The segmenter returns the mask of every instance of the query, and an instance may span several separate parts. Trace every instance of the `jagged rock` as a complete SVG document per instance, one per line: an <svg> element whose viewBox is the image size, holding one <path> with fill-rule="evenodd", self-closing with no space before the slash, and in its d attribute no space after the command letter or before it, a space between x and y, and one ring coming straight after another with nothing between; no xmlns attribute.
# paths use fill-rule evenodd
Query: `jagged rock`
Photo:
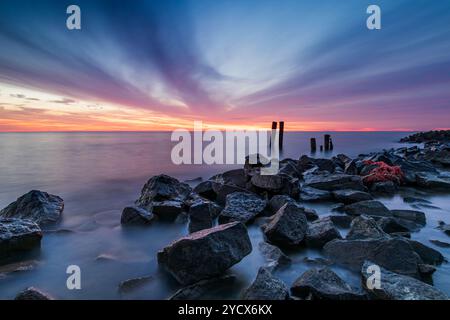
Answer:
<svg viewBox="0 0 450 320"><path fill-rule="evenodd" d="M411 245L413 249L420 257L425 264L436 265L440 264L444 261L444 257L443 256L440 252L425 245L417 241L412 240L408 240L409 244Z"/></svg>
<svg viewBox="0 0 450 320"><path fill-rule="evenodd" d="M346 237L347 240L362 240L367 239L371 240L380 239L388 239L389 235L385 232L382 229L375 220L367 216L362 215L353 219L351 224L351 228Z"/></svg>
<svg viewBox="0 0 450 320"><path fill-rule="evenodd" d="M309 224L307 233L306 238L306 242L308 246L321 248L328 242L335 239L340 239L342 238L339 232L334 225L330 218L326 217L315 221Z"/></svg>
<svg viewBox="0 0 450 320"><path fill-rule="evenodd" d="M390 271L384 268L380 268L381 274L381 286L378 288L369 289L367 285L371 278L372 274L367 272L370 265L378 264L367 260L362 267L362 284L366 289L371 297L375 299L390 300L448 300L448 297L443 293L434 287L423 282L408 276L398 274Z"/></svg>
<svg viewBox="0 0 450 320"><path fill-rule="evenodd" d="M245 174L245 170L243 169L233 169L235 170L230 170L220 174L214 176L209 179L210 180L220 184L229 184L237 186L243 188L245 188L247 182L247 178Z"/></svg>
<svg viewBox="0 0 450 320"><path fill-rule="evenodd" d="M322 190L333 191L335 190L350 189L363 191L367 190L363 184L360 176L343 174L331 174L327 175L321 174L316 174L314 175L309 175L305 177L305 186L314 188Z"/></svg>
<svg viewBox="0 0 450 320"><path fill-rule="evenodd" d="M336 201L341 202L345 204L351 204L357 202L369 200L373 199L371 195L365 192L354 190L345 189L343 190L337 190L332 192L333 195Z"/></svg>
<svg viewBox="0 0 450 320"><path fill-rule="evenodd" d="M152 276L145 276L143 277L135 278L126 280L119 283L118 288L120 293L127 293L146 285L147 284L154 279L153 278Z"/></svg>
<svg viewBox="0 0 450 320"><path fill-rule="evenodd" d="M377 222L377 223L381 229L385 232L389 234L407 232L411 231L410 229L402 224L400 219L396 219L391 217L381 217Z"/></svg>
<svg viewBox="0 0 450 320"><path fill-rule="evenodd" d="M430 174L421 172L420 174L416 174L416 182L418 186L429 189L434 189L449 190L450 188L450 179L442 178L441 178L435 174Z"/></svg>
<svg viewBox="0 0 450 320"><path fill-rule="evenodd" d="M319 219L319 216L315 210L310 208L304 208L304 213L308 221L315 221Z"/></svg>
<svg viewBox="0 0 450 320"><path fill-rule="evenodd" d="M268 269L264 268L260 268L258 272L257 276L253 283L243 292L242 299L247 300L285 300L289 299L289 290L285 284L280 280L272 275Z"/></svg>
<svg viewBox="0 0 450 320"><path fill-rule="evenodd" d="M152 213L156 215L160 220L169 221L175 221L181 213L182 214L185 210L183 201L175 200L167 200L165 201L155 201L146 207L150 209Z"/></svg>
<svg viewBox="0 0 450 320"><path fill-rule="evenodd" d="M7 258L13 253L17 252L28 251L40 246L42 236L42 232L39 226L35 223L29 220L15 219L10 218L8 219L0 219L0 259Z"/></svg>
<svg viewBox="0 0 450 320"><path fill-rule="evenodd" d="M272 270L277 268L280 267L288 265L291 263L291 259L286 255L277 247L270 244L266 242L262 241L263 242L260 242L258 246L260 251L265 258L267 262L266 267Z"/></svg>
<svg viewBox="0 0 450 320"><path fill-rule="evenodd" d="M344 210L347 214L352 215L362 215L373 216L386 217L393 216L389 209L385 206L380 201L374 200L368 200L366 201L362 201L358 202L345 206Z"/></svg>
<svg viewBox="0 0 450 320"><path fill-rule="evenodd" d="M142 208L137 207L133 206L134 207L128 207L124 208L121 217L121 224L127 225L131 224L135 225L144 224L149 224L154 221L155 217L152 213Z"/></svg>
<svg viewBox="0 0 450 320"><path fill-rule="evenodd" d="M359 269L366 260L370 260L383 267L394 272L414 277L419 279L419 270L418 265L423 262L417 253L416 253L407 240L400 238L393 238L389 239L382 239L334 240L328 243L324 246L323 251L327 257L338 263L345 265L353 269Z"/></svg>
<svg viewBox="0 0 450 320"><path fill-rule="evenodd" d="M291 288L291 293L294 295L304 299L310 297L313 299L322 300L362 300L366 299L365 294L354 289L329 268L325 268L321 269L311 269L303 273L294 283Z"/></svg>
<svg viewBox="0 0 450 320"><path fill-rule="evenodd" d="M332 199L332 194L328 191L318 189L310 187L304 186L300 189L300 200L307 202L324 201L328 201Z"/></svg>
<svg viewBox="0 0 450 320"><path fill-rule="evenodd" d="M227 275L223 276L210 279L202 280L193 284L180 289L174 294L168 300L196 300L203 299L203 297L209 293L214 292L232 285L235 282L236 278L234 275Z"/></svg>
<svg viewBox="0 0 450 320"><path fill-rule="evenodd" d="M221 211L221 207L214 203L205 199L199 198L190 205L189 210L189 219L190 217L188 228L190 233L196 232L203 229L207 229L213 227L213 222L215 218L219 215Z"/></svg>
<svg viewBox="0 0 450 320"><path fill-rule="evenodd" d="M221 205L225 204L227 196L230 194L237 192L240 192L252 194L252 192L244 188L237 186L229 184L222 184L215 183L213 186L214 191L216 194L216 201Z"/></svg>
<svg viewBox="0 0 450 320"><path fill-rule="evenodd" d="M344 215L330 215L329 217L334 224L335 225L342 228L350 228L351 223L353 219L353 217L352 216Z"/></svg>
<svg viewBox="0 0 450 320"><path fill-rule="evenodd" d="M425 199L418 198L414 197L404 197L403 200L405 203L422 204L432 204L432 202Z"/></svg>
<svg viewBox="0 0 450 320"><path fill-rule="evenodd" d="M225 207L221 213L218 220L222 223L226 223L232 221L238 221L246 223L254 219L255 217L263 212L267 205L267 201L253 194L238 192L227 195Z"/></svg>
<svg viewBox="0 0 450 320"><path fill-rule="evenodd" d="M28 219L40 225L57 222L60 218L64 208L64 204L63 199L55 195L53 195L37 190L32 190L19 198L0 211L0 218L9 218Z"/></svg>
<svg viewBox="0 0 450 320"><path fill-rule="evenodd" d="M296 201L289 196L287 195L275 195L270 199L269 203L269 207L272 213L274 214L283 206L287 203L298 204Z"/></svg>
<svg viewBox="0 0 450 320"><path fill-rule="evenodd" d="M439 221L439 224L438 229L442 230L445 233L450 236L450 224L447 224L441 221L440 223Z"/></svg>
<svg viewBox="0 0 450 320"><path fill-rule="evenodd" d="M191 284L200 280L215 277L221 274L233 265L237 263L250 253L252 249L251 243L245 225L239 222L231 222L231 223L220 225L213 228L202 230L177 240L158 253L158 261L180 284Z"/></svg>
<svg viewBox="0 0 450 320"><path fill-rule="evenodd" d="M426 217L424 212L412 210L400 210L394 209L396 210L391 210L392 215L397 218L403 220L409 221L413 223L415 225L410 225L412 226L416 225L421 226L425 226L426 224Z"/></svg>
<svg viewBox="0 0 450 320"><path fill-rule="evenodd" d="M207 199L212 200L216 200L217 196L216 192L214 190L214 184L216 184L217 183L208 180L200 183L193 189L194 192L199 195Z"/></svg>
<svg viewBox="0 0 450 320"><path fill-rule="evenodd" d="M272 243L282 245L299 245L303 240L307 231L307 220L303 209L291 203L288 203L281 207L276 214L272 216L267 224L263 226L263 231L268 240Z"/></svg>
<svg viewBox="0 0 450 320"><path fill-rule="evenodd" d="M370 188L370 191L377 194L392 195L396 192L398 188L397 188L396 184L392 181L384 181L380 182L374 182Z"/></svg>
<svg viewBox="0 0 450 320"><path fill-rule="evenodd" d="M304 155L300 157L299 161L299 165L303 168L310 168L314 166L317 166L319 171L327 171L330 173L334 173L336 168L336 167L335 163L331 160L330 159L312 158L305 155Z"/></svg>
<svg viewBox="0 0 450 320"><path fill-rule="evenodd" d="M256 188L256 190L268 192L270 194L285 194L294 197L298 196L299 189L298 186L298 179L294 179L282 174L272 175L258 175L253 175L250 181L252 186Z"/></svg>
<svg viewBox="0 0 450 320"><path fill-rule="evenodd" d="M445 242L438 240L434 239L430 239L432 240L428 240L432 243L437 246L444 248L450 248L450 243Z"/></svg>
<svg viewBox="0 0 450 320"><path fill-rule="evenodd" d="M55 300L51 296L46 293L45 293L39 289L33 287L29 287L23 291L18 294L15 298L15 300Z"/></svg>
<svg viewBox="0 0 450 320"><path fill-rule="evenodd" d="M436 270L437 269L433 266L428 264L419 264L419 270L420 274L424 277L431 276Z"/></svg>
<svg viewBox="0 0 450 320"><path fill-rule="evenodd" d="M136 205L140 207L145 208L150 212L154 206L153 202L160 202L165 203L166 201L183 202L186 200L191 193L192 189L188 184L182 183L176 179L172 177L165 175L157 175L150 178L144 186L141 192L140 198L136 201Z"/></svg>

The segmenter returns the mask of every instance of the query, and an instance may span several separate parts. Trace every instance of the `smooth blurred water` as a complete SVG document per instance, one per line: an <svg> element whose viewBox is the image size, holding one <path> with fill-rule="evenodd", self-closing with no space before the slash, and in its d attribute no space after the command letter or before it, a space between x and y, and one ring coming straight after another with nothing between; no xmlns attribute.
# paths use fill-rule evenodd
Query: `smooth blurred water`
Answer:
<svg viewBox="0 0 450 320"><path fill-rule="evenodd" d="M161 132L143 133L0 133L0 208L4 207L21 195L33 189L37 189L61 196L65 202L63 218L57 229L71 230L72 232L45 233L35 269L0 276L0 298L11 299L21 290L29 286L37 286L58 298L91 299L165 299L179 287L174 280L158 269L156 258L156 252L172 241L187 233L186 223L157 223L145 228L121 228L120 217L122 209L136 200L143 185L153 175L164 173L175 177L182 181L201 177L205 179L219 172L240 167L239 165L173 165L169 157L173 144L170 140L170 133ZM382 132L368 133L340 132L332 134L335 150L329 153L315 153L319 157L330 157L334 154L345 153L351 156L399 146L398 140L408 134L399 132ZM257 248L263 236L256 224L248 227L253 245L253 252L229 271L237 276L237 281L228 292L219 292L215 297L238 298L241 289L249 285L264 261ZM439 219L450 223L450 195L421 194L421 197L431 200L439 209L426 210L428 226L412 236L433 247L427 240L431 238L449 242L449 238L439 230L434 229ZM320 146L324 133L286 132L282 158L297 158L302 154L309 154L309 138L316 137ZM280 272L279 276L289 285L305 270L310 267L301 260L305 256L321 256L319 251L299 250L291 253L295 262L290 269ZM80 265L82 272L82 290L67 290L66 285L66 267L73 264ZM118 285L121 281L142 276L152 276L145 286L129 293L119 294ZM434 277L436 286L450 294L450 272L448 264L439 267ZM390 199L382 199L391 208L410 208L402 200L401 195ZM358 284L359 276L342 268L335 267L338 273L354 284ZM329 214L329 206L325 204L312 205L322 215ZM438 248L448 259L450 255L449 249ZM107 255L111 259L96 259L100 255Z"/></svg>

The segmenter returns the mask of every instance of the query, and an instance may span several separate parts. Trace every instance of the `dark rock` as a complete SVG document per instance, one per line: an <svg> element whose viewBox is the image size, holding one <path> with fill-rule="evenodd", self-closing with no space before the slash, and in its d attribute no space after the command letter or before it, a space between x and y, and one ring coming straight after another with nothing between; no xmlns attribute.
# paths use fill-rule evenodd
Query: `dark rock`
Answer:
<svg viewBox="0 0 450 320"><path fill-rule="evenodd" d="M39 226L35 223L29 220L15 219L0 219L0 259L7 258L14 252L28 251L40 246L42 236L42 232Z"/></svg>
<svg viewBox="0 0 450 320"><path fill-rule="evenodd" d="M267 201L253 194L238 192L227 195L225 207L221 213L218 220L222 223L226 223L232 221L238 221L246 223L254 219L255 217L263 212L267 205Z"/></svg>
<svg viewBox="0 0 450 320"><path fill-rule="evenodd" d="M429 201L424 199L412 197L404 197L403 200L406 203L423 204L433 204Z"/></svg>
<svg viewBox="0 0 450 320"><path fill-rule="evenodd" d="M388 239L389 235L385 232L382 229L375 220L367 216L362 215L354 218L351 224L351 228L346 237L347 240L362 240L367 239L371 240L380 239Z"/></svg>
<svg viewBox="0 0 450 320"><path fill-rule="evenodd" d="M336 168L336 166L335 162L329 159L312 158L305 155L304 155L300 157L299 161L299 165L303 170L308 169L309 169L315 166L321 171L327 171L330 173L334 173Z"/></svg>
<svg viewBox="0 0 450 320"><path fill-rule="evenodd" d="M431 276L436 270L437 269L433 266L428 264L419 264L419 271L421 275L426 277L427 276Z"/></svg>
<svg viewBox="0 0 450 320"><path fill-rule="evenodd" d="M229 184L237 186L243 188L245 188L247 182L247 178L245 174L245 170L243 169L234 169L214 176L209 179L210 180L220 184Z"/></svg>
<svg viewBox="0 0 450 320"><path fill-rule="evenodd" d="M432 130L434 131L421 132L413 134L407 137L401 139L400 142L406 142L421 143L433 141L443 142L447 142L450 141L450 130Z"/></svg>
<svg viewBox="0 0 450 320"><path fill-rule="evenodd" d="M312 265L329 266L333 264L333 262L328 259L323 258L319 257L314 258L308 257L304 257L301 261L308 264Z"/></svg>
<svg viewBox="0 0 450 320"><path fill-rule="evenodd" d="M437 174L433 174L419 173L421 174L416 174L416 182L418 186L425 188L431 189L446 190L450 190L450 179L442 178L436 175Z"/></svg>
<svg viewBox="0 0 450 320"><path fill-rule="evenodd" d="M289 196L287 195L275 195L270 199L269 203L269 207L272 213L274 214L283 206L287 203L298 204L296 201Z"/></svg>
<svg viewBox="0 0 450 320"><path fill-rule="evenodd" d="M409 232L395 232L388 234L393 237L400 237L410 239L411 237L411 233Z"/></svg>
<svg viewBox="0 0 450 320"><path fill-rule="evenodd" d="M298 184L298 179L294 179L282 174L275 175L255 175L250 179L251 183L258 191L262 191L267 192L270 194L285 194L294 197L298 196L299 191Z"/></svg>
<svg viewBox="0 0 450 320"><path fill-rule="evenodd" d="M373 199L371 195L365 192L354 190L345 189L343 190L337 190L332 192L333 195L336 200L345 204L351 204L357 202L369 200Z"/></svg>
<svg viewBox="0 0 450 320"><path fill-rule="evenodd" d="M352 175L357 175L358 173L358 169L357 162L354 160L353 160L350 162L345 164L344 171L345 174Z"/></svg>
<svg viewBox="0 0 450 320"><path fill-rule="evenodd" d="M306 238L306 242L308 246L321 248L328 242L335 239L340 239L342 238L339 232L334 225L330 218L326 217L315 221L309 224L307 233Z"/></svg>
<svg viewBox="0 0 450 320"><path fill-rule="evenodd" d="M439 229L443 231L445 233L450 236L450 224L445 224L444 222L440 222L438 228Z"/></svg>
<svg viewBox="0 0 450 320"><path fill-rule="evenodd" d="M411 230L402 224L400 219L397 219L389 217L381 217L377 222L377 223L383 231L389 234L401 232L407 232L411 231Z"/></svg>
<svg viewBox="0 0 450 320"><path fill-rule="evenodd" d="M315 221L319 219L319 216L315 210L310 208L304 208L304 213L308 221Z"/></svg>
<svg viewBox="0 0 450 320"><path fill-rule="evenodd" d="M19 198L0 211L0 218L9 218L28 219L40 225L57 222L60 218L64 208L64 202L60 197L37 190L33 190Z"/></svg>
<svg viewBox="0 0 450 320"><path fill-rule="evenodd" d="M209 293L214 292L227 287L233 285L237 278L233 275L226 275L224 276L218 277L210 279L202 280L186 287L180 289L168 299L170 300L196 300L203 299L205 295Z"/></svg>
<svg viewBox="0 0 450 320"><path fill-rule="evenodd" d="M324 300L362 300L366 299L365 294L354 289L329 268L325 268L321 269L311 269L303 273L294 283L291 288L291 293L294 295L304 299L310 297L313 299Z"/></svg>
<svg viewBox="0 0 450 320"><path fill-rule="evenodd" d="M119 292L122 293L127 293L137 289L144 286L154 279L153 278L152 276L144 276L146 277L142 277L130 279L123 281L119 284Z"/></svg>
<svg viewBox="0 0 450 320"><path fill-rule="evenodd" d="M182 183L176 179L166 175L159 175L151 177L148 181L144 186L141 192L140 198L136 201L136 205L140 207L145 208L150 212L154 206L153 202L162 202L163 204L167 201L172 201L180 203L185 201L191 193L192 189L188 184ZM158 214L154 210L153 213Z"/></svg>
<svg viewBox="0 0 450 320"><path fill-rule="evenodd" d="M18 294L15 298L15 300L54 300L51 296L38 289L33 287L29 287L23 291Z"/></svg>
<svg viewBox="0 0 450 320"><path fill-rule="evenodd" d="M408 240L409 243L413 249L420 257L424 263L432 265L436 265L440 264L444 261L444 257L443 256L440 252L425 245L417 241L412 240Z"/></svg>
<svg viewBox="0 0 450 320"><path fill-rule="evenodd" d="M291 259L280 250L279 248L268 243L263 241L264 242L260 242L258 246L260 251L265 258L267 262L266 267L272 270L277 268L289 265L291 263Z"/></svg>
<svg viewBox="0 0 450 320"><path fill-rule="evenodd" d="M215 218L219 215L221 211L221 207L214 203L205 199L199 198L190 205L189 210L189 219L190 217L188 228L190 233L196 232L203 229L207 229L213 227L213 223Z"/></svg>
<svg viewBox="0 0 450 320"><path fill-rule="evenodd" d="M355 175L339 174L323 175L325 174L317 174L315 175L308 175L305 180L305 184L306 186L322 190L332 191L336 190L349 189L364 191L366 189L362 182L361 177Z"/></svg>
<svg viewBox="0 0 450 320"><path fill-rule="evenodd" d="M370 188L370 191L377 194L390 195L394 195L397 190L398 189L396 185L393 181L385 181L381 182L374 182Z"/></svg>
<svg viewBox="0 0 450 320"><path fill-rule="evenodd" d="M345 205L343 203L339 203L331 207L331 211L333 212L337 212L344 213Z"/></svg>
<svg viewBox="0 0 450 320"><path fill-rule="evenodd" d="M329 217L334 224L335 225L342 228L350 228L351 223L353 219L353 217L346 215L330 215Z"/></svg>
<svg viewBox="0 0 450 320"><path fill-rule="evenodd" d="M444 242L439 240L431 239L432 240L428 240L432 243L437 246L444 248L450 248L450 243Z"/></svg>
<svg viewBox="0 0 450 320"><path fill-rule="evenodd" d="M134 207L128 207L124 208L121 217L121 224L127 225L131 224L135 225L144 224L149 224L154 221L155 217L153 214L142 208L137 207L133 206Z"/></svg>
<svg viewBox="0 0 450 320"><path fill-rule="evenodd" d="M332 199L332 194L328 191L318 189L305 186L300 189L300 200L307 202L324 201L328 201Z"/></svg>
<svg viewBox="0 0 450 320"><path fill-rule="evenodd" d="M185 209L183 201L175 200L168 200L164 201L155 201L151 203L152 204L145 207L151 209L152 213L158 216L158 218L164 221L175 221L179 215L183 213Z"/></svg>
<svg viewBox="0 0 450 320"><path fill-rule="evenodd" d="M264 268L260 268L258 272L257 276L253 283L243 292L242 299L247 300L285 300L289 299L289 290L285 284L280 280L272 275L268 269Z"/></svg>
<svg viewBox="0 0 450 320"><path fill-rule="evenodd" d="M221 274L233 265L237 263L250 253L252 249L251 243L245 225L239 222L234 222L217 226L213 228L202 230L177 240L158 253L158 261L167 271L171 273L178 282L182 284L191 284L200 280L215 277Z"/></svg>
<svg viewBox="0 0 450 320"><path fill-rule="evenodd" d="M344 210L347 214L352 215L362 215L375 216L384 217L393 216L389 209L385 206L380 201L374 200L368 200L366 201L362 201L358 202L345 206Z"/></svg>
<svg viewBox="0 0 450 320"><path fill-rule="evenodd" d="M214 184L216 184L217 183L208 180L200 183L193 189L194 192L203 197L210 200L216 200L217 196L216 192L214 190Z"/></svg>
<svg viewBox="0 0 450 320"><path fill-rule="evenodd" d="M214 191L216 194L216 201L221 205L225 204L227 196L230 194L237 192L242 192L252 194L252 192L244 188L237 186L229 184L222 184L215 183L213 186Z"/></svg>
<svg viewBox="0 0 450 320"><path fill-rule="evenodd" d="M367 271L370 265L377 264L367 260L362 267L362 284L369 293L372 298L384 300L447 300L448 298L445 294L432 286L408 276L402 275L389 271L384 268L380 268L381 274L381 284L380 288L369 289L367 285L372 274Z"/></svg>
<svg viewBox="0 0 450 320"><path fill-rule="evenodd" d="M267 224L263 226L263 231L268 240L272 243L282 245L299 245L303 240L307 231L307 220L303 209L293 204L288 203L278 210L276 214L272 216Z"/></svg>
<svg viewBox="0 0 450 320"><path fill-rule="evenodd" d="M361 168L360 173L361 176L366 176L370 174L372 170L376 169L379 166L376 164L368 164L366 165L365 165Z"/></svg>
<svg viewBox="0 0 450 320"><path fill-rule="evenodd" d="M379 239L373 240L369 239L353 240L334 240L326 244L323 249L326 256L336 262L347 266L354 269L359 269L366 260L370 260L383 267L394 272L414 277L419 278L418 264L423 263L421 259L411 246L407 240L400 238L393 238L391 239Z"/></svg>
<svg viewBox="0 0 450 320"><path fill-rule="evenodd" d="M412 210L391 210L392 215L397 218L402 220L406 220L420 226L425 226L426 224L426 217L424 212Z"/></svg>

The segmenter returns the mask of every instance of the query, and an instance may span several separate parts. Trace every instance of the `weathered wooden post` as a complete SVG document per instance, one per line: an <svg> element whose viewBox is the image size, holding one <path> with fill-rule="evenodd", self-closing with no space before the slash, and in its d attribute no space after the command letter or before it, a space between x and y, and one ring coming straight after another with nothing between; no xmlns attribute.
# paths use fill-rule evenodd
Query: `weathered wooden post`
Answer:
<svg viewBox="0 0 450 320"><path fill-rule="evenodd" d="M330 136L329 134L325 134L324 137L324 147L325 151L328 151L330 147Z"/></svg>
<svg viewBox="0 0 450 320"><path fill-rule="evenodd" d="M280 124L279 133L279 149L282 150L283 148L283 144L284 128L284 121L280 121L279 124Z"/></svg>
<svg viewBox="0 0 450 320"><path fill-rule="evenodd" d="M272 131L277 129L277 123L278 122L274 121L272 123ZM271 148L272 142L272 132L270 136L271 137L270 142L269 140L270 146Z"/></svg>
<svg viewBox="0 0 450 320"><path fill-rule="evenodd" d="M323 149L323 145L320 145L320 150L322 153Z"/></svg>
<svg viewBox="0 0 450 320"><path fill-rule="evenodd" d="M334 147L333 142L333 141L330 137L329 146L330 150L333 150Z"/></svg>
<svg viewBox="0 0 450 320"><path fill-rule="evenodd" d="M316 152L317 147L316 140L315 138L311 138L310 141L311 152Z"/></svg>

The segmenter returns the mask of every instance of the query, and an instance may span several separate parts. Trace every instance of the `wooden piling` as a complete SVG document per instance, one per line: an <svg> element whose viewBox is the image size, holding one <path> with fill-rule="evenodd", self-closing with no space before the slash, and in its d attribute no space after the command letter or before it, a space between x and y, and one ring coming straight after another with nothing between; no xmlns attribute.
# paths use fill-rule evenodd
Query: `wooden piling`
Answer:
<svg viewBox="0 0 450 320"><path fill-rule="evenodd" d="M272 130L276 130L277 128L277 123L278 122L274 121L272 123Z"/></svg>
<svg viewBox="0 0 450 320"><path fill-rule="evenodd" d="M283 145L284 129L284 121L280 121L279 124L280 125L279 132L279 149L281 150L283 149Z"/></svg>
<svg viewBox="0 0 450 320"><path fill-rule="evenodd" d="M330 138L329 142L329 146L330 150L333 150L334 146L333 144L333 140Z"/></svg>
<svg viewBox="0 0 450 320"><path fill-rule="evenodd" d="M330 148L330 140L331 136L329 134L325 134L324 137L324 147L325 151L328 151Z"/></svg>
<svg viewBox="0 0 450 320"><path fill-rule="evenodd" d="M311 138L310 141L311 152L316 152L317 147L316 140L315 138Z"/></svg>
<svg viewBox="0 0 450 320"><path fill-rule="evenodd" d="M322 153L323 149L323 145L320 145L320 150Z"/></svg>

